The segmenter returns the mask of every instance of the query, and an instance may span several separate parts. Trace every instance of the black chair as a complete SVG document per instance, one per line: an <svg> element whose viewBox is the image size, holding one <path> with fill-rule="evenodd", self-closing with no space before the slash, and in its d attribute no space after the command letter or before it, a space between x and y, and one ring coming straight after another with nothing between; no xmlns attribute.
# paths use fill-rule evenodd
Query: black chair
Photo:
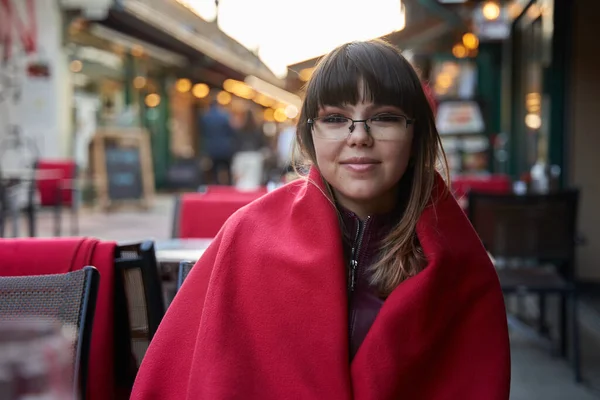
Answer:
<svg viewBox="0 0 600 400"><path fill-rule="evenodd" d="M122 335L116 334L115 339L122 342L115 344L117 358L122 358L122 352L129 354L129 349L134 356L137 369L140 365L151 340L156 332L165 312L163 293L155 253L153 241L145 241L140 243L118 245L116 249L115 260L116 275L115 314L117 329L123 330L124 323L129 332L128 343L123 343ZM121 371L123 376L127 375L127 371Z"/></svg>
<svg viewBox="0 0 600 400"><path fill-rule="evenodd" d="M74 365L74 380L73 384L74 398L85 398L88 373L89 353L92 329L100 276L95 267L87 266L80 270L63 274L14 277L0 277L0 321L15 320L20 320L29 316L36 319L46 319L57 322L77 328L73 357Z"/></svg>
<svg viewBox="0 0 600 400"><path fill-rule="evenodd" d="M567 357L569 335L572 343L572 359L576 382L581 380L579 330L577 314L577 289L575 281L575 255L577 240L576 227L579 193L577 189L547 194L530 194L526 195L469 193L468 216L486 248L498 261L497 270L504 294L521 296L533 294L539 297L538 334L551 342L551 337L546 320L546 299L548 295L558 295L560 299L558 329L561 356ZM521 320L509 315L509 320L514 322L513 326L525 326ZM570 313L570 335L568 333L569 317ZM567 310L570 300L570 312Z"/></svg>
<svg viewBox="0 0 600 400"><path fill-rule="evenodd" d="M178 269L177 292L178 292L188 275L195 263L191 261L181 261Z"/></svg>

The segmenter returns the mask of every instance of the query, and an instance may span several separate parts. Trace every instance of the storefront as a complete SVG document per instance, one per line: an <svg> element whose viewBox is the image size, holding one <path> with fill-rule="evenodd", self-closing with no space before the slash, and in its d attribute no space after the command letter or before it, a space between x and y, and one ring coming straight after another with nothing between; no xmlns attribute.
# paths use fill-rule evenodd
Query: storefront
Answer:
<svg viewBox="0 0 600 400"><path fill-rule="evenodd" d="M515 0L507 9L512 19L510 37L505 41L503 59L505 73L503 77L504 100L502 110L503 126L508 135L507 149L509 156L509 172L516 178L526 177L535 165L547 167L554 166L555 175L560 173L560 179L563 184L566 178L563 172L565 168L564 146L566 134L565 113L567 83L566 76L568 68L566 55L570 46L568 32L571 22L568 2L551 0L536 0L528 2Z"/></svg>
<svg viewBox="0 0 600 400"><path fill-rule="evenodd" d="M76 128L71 143L72 153L83 171L88 167L89 155L88 146L96 130L102 127L145 127L150 131L154 163L158 167L155 172L159 181L163 175L160 170L164 152L168 152L169 125L171 116L169 103L174 85L174 76L177 72L186 70L188 66L187 58L98 24L81 19L76 19L71 22L68 32L69 66L72 76L74 96L74 124Z"/></svg>

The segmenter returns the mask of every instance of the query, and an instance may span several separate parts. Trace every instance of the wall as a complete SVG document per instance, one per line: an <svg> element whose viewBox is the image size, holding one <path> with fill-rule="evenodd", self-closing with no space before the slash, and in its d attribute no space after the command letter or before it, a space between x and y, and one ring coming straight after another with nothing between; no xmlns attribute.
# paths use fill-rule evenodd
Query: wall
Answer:
<svg viewBox="0 0 600 400"><path fill-rule="evenodd" d="M579 229L587 240L587 245L580 247L578 254L578 274L580 279L600 281L600 124L599 120L600 106L600 53L598 49L598 15L600 15L600 2L596 0L578 0L573 2L574 12L573 29L572 65L570 78L571 86L570 99L567 110L570 121L570 147L569 151L570 183L578 187L583 191L580 206Z"/></svg>
<svg viewBox="0 0 600 400"><path fill-rule="evenodd" d="M0 141L16 128L38 148L39 156L49 158L62 157L69 153L69 141L71 125L71 88L69 84L70 78L66 56L62 46L62 15L56 0L0 0ZM8 154L4 154L0 163L5 167L19 167L23 157L15 156L11 162ZM20 152L12 150L12 156Z"/></svg>

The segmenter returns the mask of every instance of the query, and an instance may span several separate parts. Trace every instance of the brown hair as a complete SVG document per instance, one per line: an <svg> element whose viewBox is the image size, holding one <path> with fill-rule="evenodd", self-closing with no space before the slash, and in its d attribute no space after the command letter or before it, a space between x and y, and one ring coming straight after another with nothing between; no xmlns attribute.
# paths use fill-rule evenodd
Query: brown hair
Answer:
<svg viewBox="0 0 600 400"><path fill-rule="evenodd" d="M416 225L423 210L428 205L437 174L436 167L443 167L447 172L447 164L435 123L434 115L419 78L414 69L395 47L381 40L347 43L332 51L319 62L307 86L297 128L297 141L308 161L318 168L311 128L306 120L317 116L319 109L327 105L335 106L357 103L361 97L374 103L399 107L411 118L415 119L410 166L405 173L412 174L410 188L403 201L406 205L401 219L381 243L379 259L371 268L371 281L383 295L387 295L403 281L422 270L426 262L416 234ZM327 189L330 200L334 201L333 191L327 183ZM364 83L361 87L364 92L359 94L359 81Z"/></svg>

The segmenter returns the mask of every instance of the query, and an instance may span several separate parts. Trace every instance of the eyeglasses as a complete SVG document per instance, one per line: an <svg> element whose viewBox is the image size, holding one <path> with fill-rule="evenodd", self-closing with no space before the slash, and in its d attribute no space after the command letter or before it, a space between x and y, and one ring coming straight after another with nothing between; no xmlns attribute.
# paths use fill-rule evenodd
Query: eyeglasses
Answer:
<svg viewBox="0 0 600 400"><path fill-rule="evenodd" d="M353 133L356 127L355 123L364 123L365 131L369 134L376 140L399 140L408 131L408 127L416 121L401 115L385 113L376 115L370 118L361 120L356 120L339 115L331 115L308 119L307 122L311 127L316 136L324 139L335 140L344 140Z"/></svg>

